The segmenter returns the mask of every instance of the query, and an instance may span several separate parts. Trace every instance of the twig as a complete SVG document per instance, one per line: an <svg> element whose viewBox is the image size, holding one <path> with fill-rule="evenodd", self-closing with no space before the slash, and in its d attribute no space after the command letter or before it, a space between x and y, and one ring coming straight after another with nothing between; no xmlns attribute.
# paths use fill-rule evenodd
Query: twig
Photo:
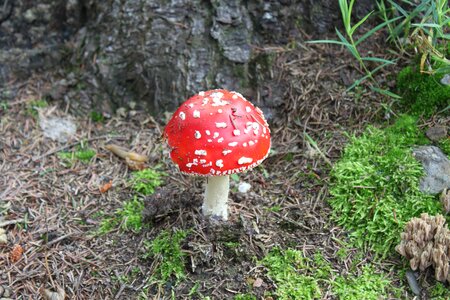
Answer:
<svg viewBox="0 0 450 300"><path fill-rule="evenodd" d="M43 158L51 155L56 153L73 147L83 142L89 142L97 140L105 139L109 138L119 140L125 140L129 138L122 136L118 136L114 137L109 135L103 135L105 136L100 136L91 138L84 140L80 140L76 142L53 149L42 155L32 158L34 162L38 161Z"/></svg>
<svg viewBox="0 0 450 300"><path fill-rule="evenodd" d="M74 233L71 233L64 235L57 238L47 243L48 248L49 247L54 244L59 242L64 239L66 239L66 238L71 236L75 234Z"/></svg>
<svg viewBox="0 0 450 300"><path fill-rule="evenodd" d="M0 227L3 227L11 225L18 223L22 223L26 221L22 218L20 219L4 221L1 221L0 223Z"/></svg>

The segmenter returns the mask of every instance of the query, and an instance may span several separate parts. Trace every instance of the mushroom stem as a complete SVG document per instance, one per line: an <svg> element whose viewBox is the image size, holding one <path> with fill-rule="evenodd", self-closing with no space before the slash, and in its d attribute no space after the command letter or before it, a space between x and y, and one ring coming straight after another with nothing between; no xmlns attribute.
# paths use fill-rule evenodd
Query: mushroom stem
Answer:
<svg viewBox="0 0 450 300"><path fill-rule="evenodd" d="M228 220L228 205L227 205L229 189L229 175L223 176L212 176L207 178L207 183L205 191L205 197L202 209L204 216L210 216L219 217L224 220Z"/></svg>

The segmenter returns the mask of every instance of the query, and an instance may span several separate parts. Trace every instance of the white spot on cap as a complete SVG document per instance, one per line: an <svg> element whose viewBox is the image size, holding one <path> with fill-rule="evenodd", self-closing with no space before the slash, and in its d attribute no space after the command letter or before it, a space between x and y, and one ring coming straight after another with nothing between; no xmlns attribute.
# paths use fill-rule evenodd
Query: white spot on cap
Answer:
<svg viewBox="0 0 450 300"><path fill-rule="evenodd" d="M214 141L211 139L206 140L209 142L210 142Z"/></svg>
<svg viewBox="0 0 450 300"><path fill-rule="evenodd" d="M239 136L240 134L240 130L238 129L234 129L233 132L234 136Z"/></svg>
<svg viewBox="0 0 450 300"><path fill-rule="evenodd" d="M222 109L218 109L218 113L222 113L224 111Z"/></svg>
<svg viewBox="0 0 450 300"><path fill-rule="evenodd" d="M251 112L251 108L249 106L245 106L247 107L245 108L247 113L250 113Z"/></svg>
<svg viewBox="0 0 450 300"><path fill-rule="evenodd" d="M206 159L200 159L199 163L200 161L200 164L206 164Z"/></svg>
<svg viewBox="0 0 450 300"><path fill-rule="evenodd" d="M181 112L180 111L179 116L181 120L185 120L186 116L187 115L183 112Z"/></svg>
<svg viewBox="0 0 450 300"><path fill-rule="evenodd" d="M186 166L187 168L191 168L193 164L194 163L187 163Z"/></svg>
<svg viewBox="0 0 450 300"><path fill-rule="evenodd" d="M225 95L221 92L215 92L211 94L211 97L214 98L220 99Z"/></svg>
<svg viewBox="0 0 450 300"><path fill-rule="evenodd" d="M255 144L253 141L249 141L249 145L252 146Z"/></svg>
<svg viewBox="0 0 450 300"><path fill-rule="evenodd" d="M216 122L216 127L219 128L226 128L227 126L228 125L224 122Z"/></svg>
<svg viewBox="0 0 450 300"><path fill-rule="evenodd" d="M218 143L222 143L224 139L222 136L220 139L219 137L218 141L217 139Z"/></svg>
<svg viewBox="0 0 450 300"><path fill-rule="evenodd" d="M210 136L209 135L211 134L209 130L205 130L206 135Z"/></svg>
<svg viewBox="0 0 450 300"><path fill-rule="evenodd" d="M204 98L202 101L203 105L204 105L208 104L209 100L208 98Z"/></svg>
<svg viewBox="0 0 450 300"><path fill-rule="evenodd" d="M243 147L247 147L247 142L244 142L243 145Z"/></svg>
<svg viewBox="0 0 450 300"><path fill-rule="evenodd" d="M226 155L232 152L232 150L226 150L228 149L222 151L223 155Z"/></svg>
<svg viewBox="0 0 450 300"><path fill-rule="evenodd" d="M229 146L233 147L237 146L238 142L232 142L228 143Z"/></svg>
<svg viewBox="0 0 450 300"><path fill-rule="evenodd" d="M201 137L201 133L199 131L195 131L194 137L197 139L200 139Z"/></svg>
<svg viewBox="0 0 450 300"><path fill-rule="evenodd" d="M200 97L201 96L204 96L206 94L204 93L206 92L203 91L199 92Z"/></svg>
<svg viewBox="0 0 450 300"><path fill-rule="evenodd" d="M238 97L235 93L232 97L232 99L237 99Z"/></svg>
<svg viewBox="0 0 450 300"><path fill-rule="evenodd" d="M191 108L195 107L194 106L194 103L190 103L188 106Z"/></svg>
<svg viewBox="0 0 450 300"><path fill-rule="evenodd" d="M200 111L196 110L194 110L193 115L194 118L200 118Z"/></svg>
<svg viewBox="0 0 450 300"><path fill-rule="evenodd" d="M223 165L223 161L224 160L220 159L218 160L217 160L215 164L217 167L221 168L225 165Z"/></svg>
<svg viewBox="0 0 450 300"><path fill-rule="evenodd" d="M239 165L251 163L254 160L251 158L245 157L241 157L240 159L239 157L238 163Z"/></svg>
<svg viewBox="0 0 450 300"><path fill-rule="evenodd" d="M196 155L202 156L206 156L207 155L207 151L205 150L195 150L194 153Z"/></svg>
<svg viewBox="0 0 450 300"><path fill-rule="evenodd" d="M219 137L219 133L218 132L214 132L213 137L214 138L215 138Z"/></svg>

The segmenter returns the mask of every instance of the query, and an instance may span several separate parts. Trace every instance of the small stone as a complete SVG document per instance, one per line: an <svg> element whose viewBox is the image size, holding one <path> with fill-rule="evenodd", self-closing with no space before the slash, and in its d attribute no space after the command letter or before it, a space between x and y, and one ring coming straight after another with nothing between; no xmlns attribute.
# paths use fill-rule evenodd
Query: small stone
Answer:
<svg viewBox="0 0 450 300"><path fill-rule="evenodd" d="M443 126L433 126L435 127L430 127L426 132L426 136L432 141L438 141L442 139L447 137L447 128Z"/></svg>
<svg viewBox="0 0 450 300"><path fill-rule="evenodd" d="M238 186L238 191L242 193L246 193L251 189L251 185L249 183L245 182L240 182Z"/></svg>
<svg viewBox="0 0 450 300"><path fill-rule="evenodd" d="M450 74L446 74L441 80L440 82L445 85L450 85Z"/></svg>
<svg viewBox="0 0 450 300"><path fill-rule="evenodd" d="M419 187L422 192L432 194L436 194L441 192L445 189L450 189L450 161L447 157L438 147L432 146L420 146L413 150L413 154L416 159L421 162L423 167L425 171L425 176L421 179Z"/></svg>

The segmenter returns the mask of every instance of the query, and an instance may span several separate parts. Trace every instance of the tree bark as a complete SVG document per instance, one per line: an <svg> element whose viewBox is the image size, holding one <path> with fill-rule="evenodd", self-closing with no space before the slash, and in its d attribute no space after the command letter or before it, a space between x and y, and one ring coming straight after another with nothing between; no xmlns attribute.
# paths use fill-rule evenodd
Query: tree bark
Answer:
<svg viewBox="0 0 450 300"><path fill-rule="evenodd" d="M0 7L4 8L0 15L0 79L4 82L16 77L25 78L35 71L43 71L58 68L64 63L65 71L78 74L97 89L105 94L107 99L114 107L125 106L132 101L154 114L173 110L189 96L201 90L222 88L239 91L264 110L269 119L283 102L283 85L273 78L273 66L276 49L303 40L300 30L317 35L328 32L341 22L336 0L299 0L295 1L243 0L78 0L71 1L55 0L0 0ZM358 1L361 12L374 5L370 1Z"/></svg>

